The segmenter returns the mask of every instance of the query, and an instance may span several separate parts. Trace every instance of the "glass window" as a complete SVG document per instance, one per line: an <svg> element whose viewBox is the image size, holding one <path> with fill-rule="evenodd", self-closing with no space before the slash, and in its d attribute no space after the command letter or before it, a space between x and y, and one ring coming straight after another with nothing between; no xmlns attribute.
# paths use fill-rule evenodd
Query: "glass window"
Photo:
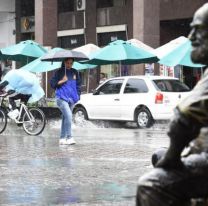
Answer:
<svg viewBox="0 0 208 206"><path fill-rule="evenodd" d="M126 0L97 0L97 8L104 8L111 7L124 6L126 4Z"/></svg>
<svg viewBox="0 0 208 206"><path fill-rule="evenodd" d="M97 0L97 8L104 8L109 7L113 7L113 0Z"/></svg>
<svg viewBox="0 0 208 206"><path fill-rule="evenodd" d="M132 78L128 80L124 90L124 93L146 93L148 92L148 88L144 80L142 79L136 79Z"/></svg>
<svg viewBox="0 0 208 206"><path fill-rule="evenodd" d="M178 80L168 80L162 79L164 80L153 80L153 81L156 86L156 88L162 91L167 92L185 92L190 91L190 88L186 85Z"/></svg>
<svg viewBox="0 0 208 206"><path fill-rule="evenodd" d="M75 11L75 1L73 0L58 0L58 13L68 12L72 12Z"/></svg>
<svg viewBox="0 0 208 206"><path fill-rule="evenodd" d="M101 95L110 94L119 94L120 92L121 87L123 82L123 79L118 79L114 80L111 80L107 82L102 86L100 87L96 93L97 94Z"/></svg>
<svg viewBox="0 0 208 206"><path fill-rule="evenodd" d="M58 46L62 48L66 48L71 49L81 46L85 44L85 40L84 35L77 35L75 36L68 36L58 37Z"/></svg>
<svg viewBox="0 0 208 206"><path fill-rule="evenodd" d="M35 15L34 6L35 8L34 0L21 0L21 15L22 17L27 16L33 16Z"/></svg>

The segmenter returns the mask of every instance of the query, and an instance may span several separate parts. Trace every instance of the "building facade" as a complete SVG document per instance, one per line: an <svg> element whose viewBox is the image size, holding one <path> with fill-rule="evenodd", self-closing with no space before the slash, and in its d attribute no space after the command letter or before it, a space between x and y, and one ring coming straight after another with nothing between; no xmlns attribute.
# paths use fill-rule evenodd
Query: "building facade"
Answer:
<svg viewBox="0 0 208 206"><path fill-rule="evenodd" d="M66 48L71 49L81 46L88 43L92 43L102 47L117 39L121 39L125 40L135 38L154 48L155 48L173 39L182 35L187 36L190 30L189 25L192 19L194 12L202 5L208 1L204 0L130 0L15 0L16 20L16 42L27 39L33 39L41 44L45 46ZM99 75L100 71L106 73L108 77L117 75L118 65L111 65L109 66L103 66L98 69L94 69L89 71L90 90L96 87L99 80ZM123 75L144 74L145 69L143 64L139 65L122 67ZM46 79L49 79L53 72L47 74L47 78L44 73L43 82L45 89L51 93ZM83 91L85 91L87 83L86 72L83 72ZM155 74L159 74L159 67L155 66Z"/></svg>
<svg viewBox="0 0 208 206"><path fill-rule="evenodd" d="M16 40L15 20L15 0L1 0L0 3L0 38L0 48L2 48L8 46L12 44L15 44ZM2 61L0 65L0 70L4 70L5 68L3 67L12 67L11 62L7 61Z"/></svg>

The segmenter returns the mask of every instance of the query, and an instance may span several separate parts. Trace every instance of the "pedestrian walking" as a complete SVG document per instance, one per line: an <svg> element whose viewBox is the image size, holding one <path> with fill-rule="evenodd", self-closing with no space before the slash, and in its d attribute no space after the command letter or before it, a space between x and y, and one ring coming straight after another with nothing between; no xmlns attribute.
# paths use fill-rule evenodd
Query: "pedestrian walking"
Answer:
<svg viewBox="0 0 208 206"><path fill-rule="evenodd" d="M72 123L72 109L74 104L80 99L81 89L81 79L79 73L74 69L72 67L74 60L73 58L68 58L63 61L61 68L58 69L55 73L50 82L53 89L55 89L55 93L56 101L57 105L62 113L62 117L61 130L59 144L62 144L71 145L76 143L72 135L71 127Z"/></svg>

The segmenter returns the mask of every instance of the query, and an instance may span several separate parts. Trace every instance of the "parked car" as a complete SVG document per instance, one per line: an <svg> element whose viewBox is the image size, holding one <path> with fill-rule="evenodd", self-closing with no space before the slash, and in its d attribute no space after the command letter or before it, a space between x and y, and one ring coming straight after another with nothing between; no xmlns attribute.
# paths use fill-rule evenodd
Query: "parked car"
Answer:
<svg viewBox="0 0 208 206"><path fill-rule="evenodd" d="M80 101L75 106L73 110L74 118L75 121L79 119L94 120L107 120L126 121L124 122L132 121L136 122L139 128L144 128L152 126L155 120L169 120L173 114L173 110L181 99L190 93L190 89L176 78L160 76L125 76L123 77L110 78L103 83L92 93L81 95Z"/></svg>

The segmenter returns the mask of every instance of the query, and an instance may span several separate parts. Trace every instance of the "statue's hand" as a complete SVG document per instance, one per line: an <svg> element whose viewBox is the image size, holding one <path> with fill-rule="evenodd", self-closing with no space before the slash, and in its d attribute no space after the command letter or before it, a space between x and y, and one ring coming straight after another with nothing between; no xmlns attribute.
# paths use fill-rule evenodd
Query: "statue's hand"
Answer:
<svg viewBox="0 0 208 206"><path fill-rule="evenodd" d="M184 167L184 165L181 160L182 159L169 159L165 157L164 157L158 161L155 167L159 168L170 169L179 169Z"/></svg>

